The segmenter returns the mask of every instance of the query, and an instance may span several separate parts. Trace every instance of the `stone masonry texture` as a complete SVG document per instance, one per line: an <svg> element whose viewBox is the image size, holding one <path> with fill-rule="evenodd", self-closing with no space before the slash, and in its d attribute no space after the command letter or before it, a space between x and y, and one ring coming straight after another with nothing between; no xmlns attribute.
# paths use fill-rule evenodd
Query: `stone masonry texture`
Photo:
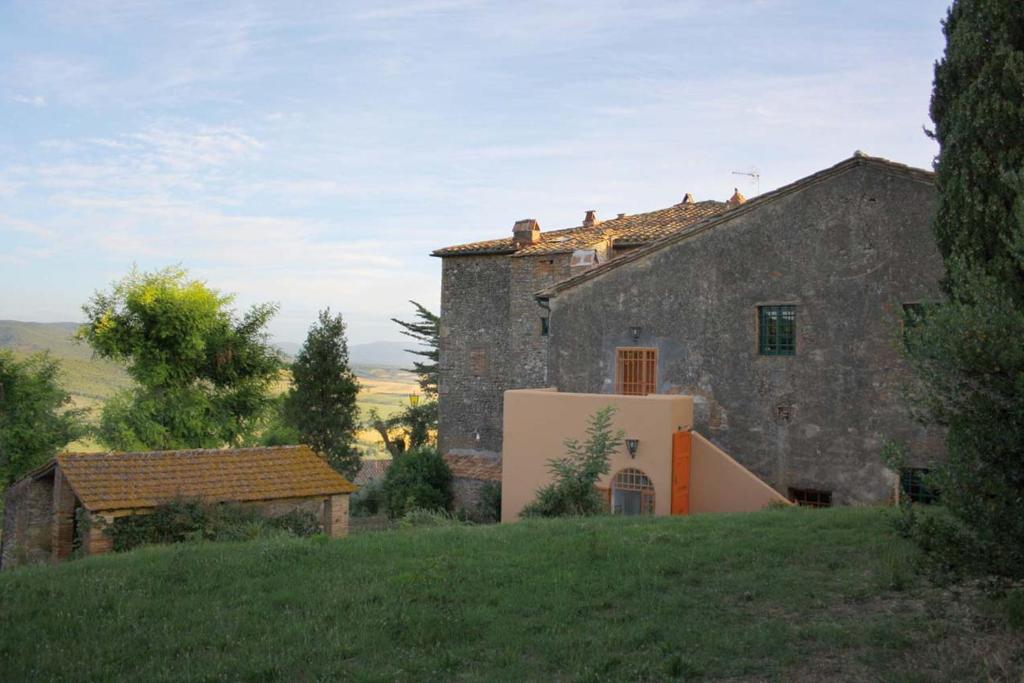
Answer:
<svg viewBox="0 0 1024 683"><path fill-rule="evenodd" d="M943 435L913 423L900 400L900 386L907 373L898 351L902 304L942 300L938 284L944 269L929 225L935 206L935 187L922 179L859 164L849 170L806 186L713 227L564 289L551 298L551 331L548 363L551 382L563 391L614 393L616 349L627 345L658 348L658 392L694 395L696 429L785 495L788 487L830 490L836 505L886 501L895 483L879 457L887 438L908 443L915 464L943 456ZM763 357L758 350L758 305L790 304L796 307L796 355ZM642 330L635 342L629 331L634 325Z"/></svg>

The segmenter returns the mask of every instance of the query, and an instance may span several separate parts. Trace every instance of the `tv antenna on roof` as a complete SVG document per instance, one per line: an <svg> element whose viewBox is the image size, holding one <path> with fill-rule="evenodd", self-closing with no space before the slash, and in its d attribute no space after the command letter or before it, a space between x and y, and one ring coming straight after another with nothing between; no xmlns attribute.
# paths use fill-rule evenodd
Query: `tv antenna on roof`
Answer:
<svg viewBox="0 0 1024 683"><path fill-rule="evenodd" d="M734 175L742 175L750 177L753 181L755 185L755 194L759 196L759 189L760 173L755 169L747 172L742 172L736 171L730 172Z"/></svg>

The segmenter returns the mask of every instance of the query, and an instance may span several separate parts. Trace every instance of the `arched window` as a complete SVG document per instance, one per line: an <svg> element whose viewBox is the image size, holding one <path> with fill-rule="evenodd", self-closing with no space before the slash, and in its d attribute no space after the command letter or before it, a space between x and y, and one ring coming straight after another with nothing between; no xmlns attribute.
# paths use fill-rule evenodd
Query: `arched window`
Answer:
<svg viewBox="0 0 1024 683"><path fill-rule="evenodd" d="M614 477L611 484L611 510L613 514L634 515L654 515L655 494L653 485L648 476L640 470L632 468L627 468L617 473Z"/></svg>

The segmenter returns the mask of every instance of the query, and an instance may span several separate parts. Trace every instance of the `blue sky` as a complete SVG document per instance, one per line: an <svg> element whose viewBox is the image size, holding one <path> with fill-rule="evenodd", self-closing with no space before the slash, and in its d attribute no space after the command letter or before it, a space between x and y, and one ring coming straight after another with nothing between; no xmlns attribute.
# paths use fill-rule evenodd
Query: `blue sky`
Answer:
<svg viewBox="0 0 1024 683"><path fill-rule="evenodd" d="M274 300L282 306L271 332L281 341L301 341L318 309L328 306L346 316L351 343L400 338L389 317L409 315L408 298L438 307L441 263L427 254L438 246L505 235L517 219L533 216L545 230L578 225L586 208L605 216L669 207L690 191L699 199L726 199L735 185L752 196L753 183L731 171L757 169L762 193L844 159L857 150L928 168L937 148L925 135L933 64L944 48L940 27L947 1L785 0L506 3L472 0L406 0L365 3L81 0L0 0L0 319L79 320L81 303L136 264L144 270L179 263L217 288L238 293L238 305Z"/></svg>

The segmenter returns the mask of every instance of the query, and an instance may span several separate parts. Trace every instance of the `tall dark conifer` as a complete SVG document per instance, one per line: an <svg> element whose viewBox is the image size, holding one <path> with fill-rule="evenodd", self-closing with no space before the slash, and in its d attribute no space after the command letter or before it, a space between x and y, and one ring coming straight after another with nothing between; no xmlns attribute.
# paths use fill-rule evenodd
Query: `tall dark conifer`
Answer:
<svg viewBox="0 0 1024 683"><path fill-rule="evenodd" d="M926 308L907 330L907 353L918 378L913 401L925 419L948 427L948 459L937 480L952 521L945 524L933 516L917 536L946 566L1009 577L1024 577L1024 4L1018 0L959 0L952 5L944 27L948 47L936 66L931 112L940 149L937 165L938 209L934 229L948 271L944 284L949 300Z"/></svg>
<svg viewBox="0 0 1024 683"><path fill-rule="evenodd" d="M425 358L427 362L413 361L413 368L408 369L420 376L418 380L420 388L428 398L436 397L438 389L439 348L439 338L440 318L420 304L414 301L410 301L416 309L416 321L403 321L393 317L391 320L402 327L401 333L418 341L426 347L425 349L407 349L408 352Z"/></svg>
<svg viewBox="0 0 1024 683"><path fill-rule="evenodd" d="M360 454L355 446L357 423L356 399L359 389L358 381L349 366L349 357L345 332L346 328L341 315L332 316L329 309L320 312L318 321L311 329L292 366L293 385L285 399L284 412L287 422L297 430L300 439L328 460L334 468L351 478L360 470Z"/></svg>

